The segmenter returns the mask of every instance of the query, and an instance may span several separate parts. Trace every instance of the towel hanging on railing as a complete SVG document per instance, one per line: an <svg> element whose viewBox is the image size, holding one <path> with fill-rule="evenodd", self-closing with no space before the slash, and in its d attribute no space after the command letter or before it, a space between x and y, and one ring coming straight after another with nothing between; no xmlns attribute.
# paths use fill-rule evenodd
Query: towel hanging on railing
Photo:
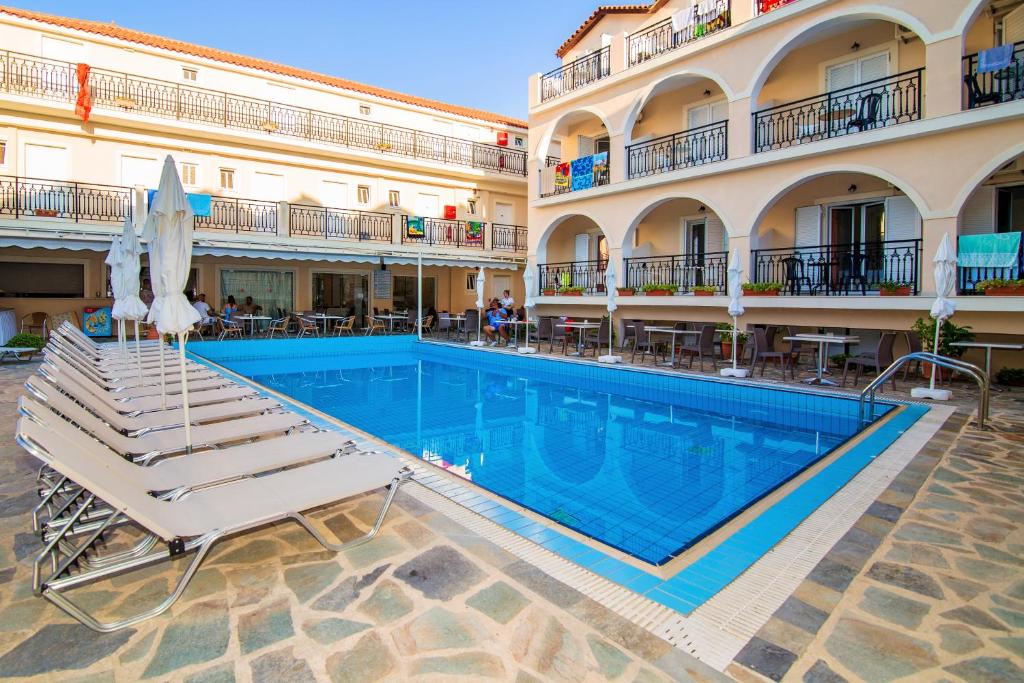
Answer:
<svg viewBox="0 0 1024 683"><path fill-rule="evenodd" d="M1009 66L1013 56L1014 44L1007 44L980 51L978 54L978 73L987 73L999 71Z"/></svg>
<svg viewBox="0 0 1024 683"><path fill-rule="evenodd" d="M88 122L92 107L92 101L88 81L89 74L91 69L89 65L84 63L79 63L76 70L76 74L79 87L75 108L75 115L81 118L84 122Z"/></svg>

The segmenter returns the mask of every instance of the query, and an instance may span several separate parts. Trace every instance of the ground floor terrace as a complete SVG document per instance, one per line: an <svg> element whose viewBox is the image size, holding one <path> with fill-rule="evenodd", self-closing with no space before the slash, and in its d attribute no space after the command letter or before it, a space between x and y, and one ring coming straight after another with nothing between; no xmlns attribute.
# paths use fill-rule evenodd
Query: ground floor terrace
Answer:
<svg viewBox="0 0 1024 683"><path fill-rule="evenodd" d="M430 474L404 487L378 539L337 556L326 552L293 527L276 525L221 543L173 611L125 631L98 636L31 594L28 560L39 542L28 530L37 464L11 440L16 400L36 363L0 365L0 447L5 451L0 524L0 675L47 681L54 678L194 680L567 680L840 680L1018 680L1024 674L1021 503L1021 393L1013 388L993 396L990 429L981 432L973 422L977 393L965 382L953 382L953 410L932 413L930 436L919 443L903 444L901 465L878 474L879 489L860 506L850 504L843 519L797 536L820 551L811 560L779 554L789 589L773 598L767 584L681 621L649 607L605 578L568 563L484 515L467 511L463 487L437 486ZM134 573L88 588L82 603L114 617L165 594L179 567L162 567ZM324 508L314 515L342 539L354 536L371 525L378 494ZM881 396L905 398L924 381L914 374ZM770 363L758 383L775 388L793 382ZM512 362L515 346L477 351L500 363ZM564 357L562 346L542 343L541 354ZM646 356L632 365L650 370L663 359Z"/></svg>

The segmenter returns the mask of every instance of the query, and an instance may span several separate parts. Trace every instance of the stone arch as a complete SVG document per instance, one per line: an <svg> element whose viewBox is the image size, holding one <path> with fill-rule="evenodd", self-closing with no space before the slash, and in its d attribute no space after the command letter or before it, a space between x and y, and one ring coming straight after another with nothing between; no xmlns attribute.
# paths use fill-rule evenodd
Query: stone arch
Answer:
<svg viewBox="0 0 1024 683"><path fill-rule="evenodd" d="M671 83L688 77L707 78L720 87L728 100L732 101L735 97L733 88L717 74L705 69L689 67L666 75L655 82L643 88L628 108L622 127L622 131L626 138L626 145L630 144L637 117L647 103L659 94L668 90Z"/></svg>
<svg viewBox="0 0 1024 683"><path fill-rule="evenodd" d="M547 127L540 139L537 146L534 150L534 157L540 160L542 165L544 159L548 154L551 142L558 128L568 120L581 114L589 114L599 119L604 125L609 134L613 134L609 121L609 117L601 109L591 106L578 107L566 112L560 116Z"/></svg>
<svg viewBox="0 0 1024 683"><path fill-rule="evenodd" d="M625 233L620 245L624 258L632 255L632 243L634 234L639 224L653 211L659 207L673 200L684 199L694 200L702 204L716 215L723 223L727 232L730 236L735 235L732 218L719 209L717 201L710 200L701 192L688 192L682 193L677 191L664 194L648 204L636 214Z"/></svg>
<svg viewBox="0 0 1024 683"><path fill-rule="evenodd" d="M959 216L971 194L990 176L994 174L1002 167L1024 154L1024 142L1019 142L1003 154L996 158L969 178L955 199L952 208L952 216Z"/></svg>

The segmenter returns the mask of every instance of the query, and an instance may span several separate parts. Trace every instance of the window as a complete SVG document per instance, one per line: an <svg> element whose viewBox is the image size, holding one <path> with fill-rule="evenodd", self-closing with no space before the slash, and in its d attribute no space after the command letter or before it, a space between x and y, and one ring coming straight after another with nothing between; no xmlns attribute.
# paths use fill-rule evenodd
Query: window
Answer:
<svg viewBox="0 0 1024 683"><path fill-rule="evenodd" d="M466 273L466 292L476 292L476 285L477 273L472 271Z"/></svg>
<svg viewBox="0 0 1024 683"><path fill-rule="evenodd" d="M253 174L251 191L253 196L259 200L279 202L285 200L285 180L283 175L261 171L257 171Z"/></svg>
<svg viewBox="0 0 1024 683"><path fill-rule="evenodd" d="M6 141L0 140L0 166L4 166L6 163Z"/></svg>
<svg viewBox="0 0 1024 683"><path fill-rule="evenodd" d="M371 116L371 109L370 105L360 104L359 107L359 114L365 116Z"/></svg>
<svg viewBox="0 0 1024 683"><path fill-rule="evenodd" d="M723 99L718 101L697 105L687 110L687 129L693 129L728 119L728 104L727 100Z"/></svg>
<svg viewBox="0 0 1024 683"><path fill-rule="evenodd" d="M66 180L69 174L70 160L67 148L44 145L26 143L24 147L24 169L27 177L37 179L58 180Z"/></svg>
<svg viewBox="0 0 1024 683"><path fill-rule="evenodd" d="M234 169L224 168L220 168L220 188L223 190L233 191L235 187L235 173Z"/></svg>
<svg viewBox="0 0 1024 683"><path fill-rule="evenodd" d="M193 82L197 81L197 69L194 68L182 67L182 80L185 81Z"/></svg>
<svg viewBox="0 0 1024 683"><path fill-rule="evenodd" d="M393 280L393 287L392 306L394 310L415 310L417 305L416 295L417 291L417 278L413 276L404 276L394 275ZM424 277L422 281L423 291L423 308L425 312L429 307L436 306L435 289L436 282L434 277Z"/></svg>
<svg viewBox="0 0 1024 683"><path fill-rule="evenodd" d="M334 181L324 180L321 185L321 199L324 206L340 208L348 207L349 203L348 194L348 187L346 183Z"/></svg>
<svg viewBox="0 0 1024 683"><path fill-rule="evenodd" d="M124 155L121 159L121 184L130 187L140 186L152 189L158 187L161 170L161 166L156 157L149 158Z"/></svg>
<svg viewBox="0 0 1024 683"><path fill-rule="evenodd" d="M84 265L71 263L43 263L30 261L28 262L0 262L0 294L9 297L54 298L84 298Z"/></svg>
<svg viewBox="0 0 1024 683"><path fill-rule="evenodd" d="M825 70L825 90L830 92L854 86L888 76L889 72L889 52L885 51L827 66Z"/></svg>
<svg viewBox="0 0 1024 683"><path fill-rule="evenodd" d="M1024 185L1019 186L1001 187L996 190L997 215L996 232L1019 232L1024 231Z"/></svg>
<svg viewBox="0 0 1024 683"><path fill-rule="evenodd" d="M370 203L370 187L366 185L359 185L357 188L357 202L362 205L366 205Z"/></svg>
<svg viewBox="0 0 1024 683"><path fill-rule="evenodd" d="M470 215L477 215L477 200L473 199L469 199L471 200L467 200L467 213Z"/></svg>
<svg viewBox="0 0 1024 683"><path fill-rule="evenodd" d="M389 207L394 208L400 208L400 192L397 190L389 190L388 197L388 201Z"/></svg>
<svg viewBox="0 0 1024 683"><path fill-rule="evenodd" d="M190 186L195 186L197 183L197 164L184 162L181 165L181 180L183 185Z"/></svg>
<svg viewBox="0 0 1024 683"><path fill-rule="evenodd" d="M280 317L293 310L294 294L294 273L290 271L248 270L222 269L220 273L220 296L222 302L227 301L228 296L234 296L237 302L242 302L248 296L252 296L255 304L262 306L265 315Z"/></svg>

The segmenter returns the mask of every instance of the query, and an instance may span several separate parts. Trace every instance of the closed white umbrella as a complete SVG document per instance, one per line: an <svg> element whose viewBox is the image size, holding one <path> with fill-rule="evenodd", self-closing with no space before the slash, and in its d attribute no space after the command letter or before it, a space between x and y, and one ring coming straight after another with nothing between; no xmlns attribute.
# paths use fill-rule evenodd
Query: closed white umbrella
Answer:
<svg viewBox="0 0 1024 683"><path fill-rule="evenodd" d="M127 361L127 354L125 345L123 320L119 317L118 304L124 296L121 274L122 270L123 254L120 236L113 236L111 246L104 263L110 268L110 285L114 299L111 315L117 322L117 341L123 360Z"/></svg>
<svg viewBox="0 0 1024 683"><path fill-rule="evenodd" d="M483 346L484 342L482 341L480 331L482 320L482 310L484 306L484 294L485 276L483 267L480 266L476 279L476 290L477 294L476 305L478 312L478 340L469 343L473 346Z"/></svg>
<svg viewBox="0 0 1024 683"><path fill-rule="evenodd" d="M130 219L126 218L120 241L121 260L119 281L121 294L117 295L115 288L115 302L111 316L121 321L122 328L125 320L133 320L134 330L139 383L142 379L139 331L139 320L146 317L148 309L139 297L141 264L140 263L141 245Z"/></svg>
<svg viewBox="0 0 1024 683"><path fill-rule="evenodd" d="M734 249L730 261L727 272L727 286L730 299L728 311L733 320L732 337L732 368L723 368L720 372L721 376L746 377L749 371L747 369L738 367L737 349L738 329L738 318L744 314L745 310L742 304L742 282L743 270L740 257L739 249Z"/></svg>
<svg viewBox="0 0 1024 683"><path fill-rule="evenodd" d="M948 297L954 296L957 274L957 260L948 232L943 237L933 260L936 289L936 298L931 308L930 314L935 320L933 353L938 355L939 341L943 321L951 317L956 311L955 303ZM951 396L951 391L934 388L939 367L933 365L929 389L919 388L912 389L912 397L929 398L936 400L948 400Z"/></svg>
<svg viewBox="0 0 1024 683"><path fill-rule="evenodd" d="M621 362L622 358L613 354L612 314L617 309L616 296L617 292L616 285L616 277L613 262L609 260L606 265L604 278L607 297L606 308L608 312L609 342L609 353L598 358L599 362L615 364Z"/></svg>
<svg viewBox="0 0 1024 683"><path fill-rule="evenodd" d="M159 334L177 334L179 343L179 357L186 449L191 450L191 435L185 361L185 343L187 333L202 316L189 303L183 292L188 280L191 266L193 223L193 214L182 186L172 157L168 155L165 160L157 193L147 219L146 234L151 235L150 254L156 253L156 263L151 262L151 278L155 296L148 319L155 320Z"/></svg>
<svg viewBox="0 0 1024 683"><path fill-rule="evenodd" d="M529 338L530 334L529 321L531 309L535 307L535 302L533 298L534 278L532 269L528 264L524 269L523 278L525 293L524 309L526 314L525 319L525 329L526 343L525 347L519 347L518 352L525 354L533 354L537 350L531 347Z"/></svg>

